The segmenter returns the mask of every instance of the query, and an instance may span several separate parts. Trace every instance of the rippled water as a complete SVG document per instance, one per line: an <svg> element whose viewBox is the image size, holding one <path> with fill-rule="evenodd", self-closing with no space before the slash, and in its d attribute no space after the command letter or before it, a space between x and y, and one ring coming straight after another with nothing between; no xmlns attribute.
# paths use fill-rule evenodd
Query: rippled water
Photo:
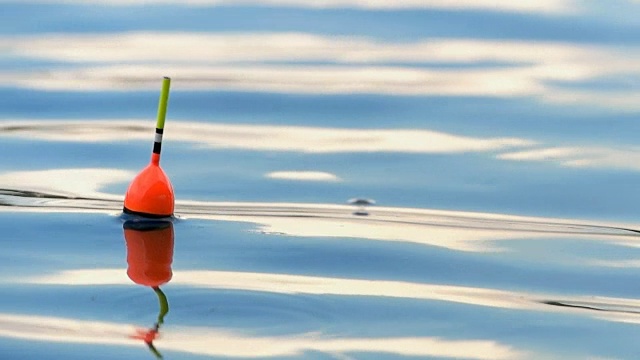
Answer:
<svg viewBox="0 0 640 360"><path fill-rule="evenodd" d="M353 1L92 1L0 1L0 197L0 293L0 359L150 359L255 358L294 359L636 359L639 352L640 292L637 286L640 249L638 119L640 40L639 3L632 1ZM127 184L149 160L160 81L165 74L173 79L161 162L177 194L175 218L151 223L121 214ZM371 199L372 205L353 204L358 199Z"/></svg>

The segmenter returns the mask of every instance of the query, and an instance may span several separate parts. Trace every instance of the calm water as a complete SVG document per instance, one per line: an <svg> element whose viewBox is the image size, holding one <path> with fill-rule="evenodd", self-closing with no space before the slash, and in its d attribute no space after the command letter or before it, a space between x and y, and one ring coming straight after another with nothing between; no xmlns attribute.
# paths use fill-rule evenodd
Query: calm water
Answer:
<svg viewBox="0 0 640 360"><path fill-rule="evenodd" d="M640 237L639 233L640 131L640 4L636 1L355 1L256 0L252 1L94 1L0 0L0 225L0 359L225 359L637 359L640 352ZM173 77L162 159L177 194L176 219L148 229L120 213L128 182L149 161L159 88L164 75ZM346 203L353 198L375 199L376 204L363 209Z"/></svg>

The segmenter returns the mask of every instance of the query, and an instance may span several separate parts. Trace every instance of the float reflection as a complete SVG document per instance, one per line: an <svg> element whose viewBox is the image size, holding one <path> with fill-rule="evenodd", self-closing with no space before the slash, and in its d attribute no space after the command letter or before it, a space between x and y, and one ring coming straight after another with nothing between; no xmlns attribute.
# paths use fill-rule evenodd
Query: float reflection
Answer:
<svg viewBox="0 0 640 360"><path fill-rule="evenodd" d="M151 328L145 329L136 329L136 334L129 336L134 339L142 340L157 358L161 360L162 356L153 343L158 338L160 329L169 310L168 299L160 287L170 281L172 277L172 268L174 241L174 234L173 225L170 221L158 220L148 221L127 220L123 225L123 229L127 252L127 275L136 284L152 288L158 298L159 310L157 320Z"/></svg>

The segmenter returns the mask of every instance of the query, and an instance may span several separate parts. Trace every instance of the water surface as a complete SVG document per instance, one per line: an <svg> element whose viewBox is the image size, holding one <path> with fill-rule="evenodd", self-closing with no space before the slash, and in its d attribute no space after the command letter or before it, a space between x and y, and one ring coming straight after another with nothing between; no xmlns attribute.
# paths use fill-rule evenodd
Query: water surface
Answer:
<svg viewBox="0 0 640 360"><path fill-rule="evenodd" d="M14 359L141 359L265 358L270 359L635 359L639 351L638 230L638 78L638 3L626 1L477 2L473 4L398 2L387 4L343 0L320 5L299 1L206 2L189 6L179 2L61 2L1 0L0 63L0 226L3 230L0 275L0 357ZM121 214L123 196L130 180L149 160L158 92L163 75L173 79L162 161L177 193L176 218L151 228ZM375 205L363 207L346 203L359 198L375 200Z"/></svg>

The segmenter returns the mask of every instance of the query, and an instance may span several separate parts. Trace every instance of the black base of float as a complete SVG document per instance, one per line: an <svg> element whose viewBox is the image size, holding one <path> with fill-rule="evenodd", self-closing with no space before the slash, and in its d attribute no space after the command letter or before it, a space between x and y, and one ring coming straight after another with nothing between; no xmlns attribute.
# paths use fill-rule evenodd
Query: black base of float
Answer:
<svg viewBox="0 0 640 360"><path fill-rule="evenodd" d="M128 230L133 230L141 232L150 231L156 231L165 229L171 227L172 225L171 221L167 220L147 219L143 220L128 220L123 223L123 229Z"/></svg>
<svg viewBox="0 0 640 360"><path fill-rule="evenodd" d="M170 218L174 215L173 214L161 215L157 214L153 214L135 211L130 210L125 207L123 207L123 213L130 215L138 216L146 218L155 219Z"/></svg>

